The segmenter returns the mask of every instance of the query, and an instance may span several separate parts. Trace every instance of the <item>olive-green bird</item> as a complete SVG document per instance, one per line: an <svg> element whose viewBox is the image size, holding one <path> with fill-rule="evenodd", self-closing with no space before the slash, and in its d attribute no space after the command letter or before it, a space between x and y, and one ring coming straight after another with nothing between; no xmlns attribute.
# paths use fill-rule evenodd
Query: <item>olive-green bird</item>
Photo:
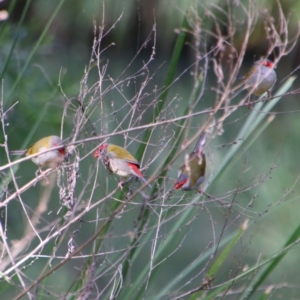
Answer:
<svg viewBox="0 0 300 300"><path fill-rule="evenodd" d="M63 141L57 136L49 136L43 138L39 140L31 146L26 150L19 150L11 151L10 154L15 155L24 155L29 156L51 149L51 148L61 146L61 148L55 149L34 157L33 156L32 161L40 168L45 166L49 166L53 169L63 162L66 154L65 150L65 146L63 145Z"/></svg>
<svg viewBox="0 0 300 300"><path fill-rule="evenodd" d="M193 151L186 160L185 162L179 170L178 175L177 181L175 182L174 189L180 189L185 191L189 191L195 189L202 193L201 186L199 190L197 189L205 179L206 161L204 152L204 148L206 140L206 134L204 131L200 136L196 145Z"/></svg>
<svg viewBox="0 0 300 300"><path fill-rule="evenodd" d="M147 182L140 170L140 166L138 161L124 148L113 144L108 144L103 144L95 151L93 156L96 158L101 157L104 164L109 171L114 173L123 178L127 178L132 175L138 177L141 181L145 183ZM123 181L119 182L119 187L122 188Z"/></svg>

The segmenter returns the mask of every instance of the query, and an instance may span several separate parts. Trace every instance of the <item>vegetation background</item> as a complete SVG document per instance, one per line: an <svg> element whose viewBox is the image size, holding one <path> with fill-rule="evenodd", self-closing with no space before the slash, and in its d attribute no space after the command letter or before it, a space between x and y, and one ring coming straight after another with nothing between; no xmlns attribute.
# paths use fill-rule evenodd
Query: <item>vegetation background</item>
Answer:
<svg viewBox="0 0 300 300"><path fill-rule="evenodd" d="M300 2L296 0L284 1L227 0L199 1L76 0L34 1L0 1L2 21L0 25L0 69L2 81L1 108L2 130L0 137L1 218L0 239L0 299L238 299L299 299L300 272L298 247L300 218L299 199L299 130L300 126L299 79L287 78L298 75L300 62L299 23ZM29 159L10 168L7 150L24 149L42 137L61 134L66 143L76 142L68 162L58 173L49 170L49 184L40 176L34 184L36 167ZM127 147L140 160L146 178L152 180L153 190L147 187L139 192L142 184L134 182L124 191L117 190L117 178L110 175L91 155L95 148L108 137L111 142ZM235 94L233 87L240 82L232 74L243 75L261 55L277 61L278 80L273 90L274 95L280 90L287 93L280 98L256 103L249 110L246 104L248 97L246 90ZM211 197L192 192L171 191L185 154L191 152L196 139L203 128L208 132L207 155L207 178L203 188ZM272 21L282 41L287 37L286 46L269 36ZM27 184L29 189L14 193ZM252 29L245 30L248 20Z"/></svg>

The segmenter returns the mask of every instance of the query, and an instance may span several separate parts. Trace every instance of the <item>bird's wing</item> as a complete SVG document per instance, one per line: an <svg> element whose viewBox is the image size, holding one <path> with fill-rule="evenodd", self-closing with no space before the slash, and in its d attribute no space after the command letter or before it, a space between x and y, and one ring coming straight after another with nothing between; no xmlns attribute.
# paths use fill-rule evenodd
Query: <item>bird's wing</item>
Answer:
<svg viewBox="0 0 300 300"><path fill-rule="evenodd" d="M131 163L139 167L140 166L138 161L125 149L119 146L115 145L111 145L109 150L107 153L108 157L113 158L122 159L129 163ZM121 156L117 153L122 153L122 157L119 157Z"/></svg>
<svg viewBox="0 0 300 300"><path fill-rule="evenodd" d="M199 153L203 152L204 146L205 148L206 138L206 133L205 131L201 133L197 142L195 146L194 151L190 154L193 155L193 153Z"/></svg>

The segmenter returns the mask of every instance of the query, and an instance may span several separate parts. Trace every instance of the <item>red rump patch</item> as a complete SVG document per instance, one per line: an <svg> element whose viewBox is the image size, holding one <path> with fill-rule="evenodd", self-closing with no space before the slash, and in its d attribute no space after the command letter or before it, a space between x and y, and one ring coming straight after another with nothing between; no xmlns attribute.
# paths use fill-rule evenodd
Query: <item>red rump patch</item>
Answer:
<svg viewBox="0 0 300 300"><path fill-rule="evenodd" d="M65 154L65 149L63 148L59 148L61 149L57 149L61 154L65 155L66 153Z"/></svg>
<svg viewBox="0 0 300 300"><path fill-rule="evenodd" d="M263 65L270 68L273 68L273 63L271 61L267 60L263 62Z"/></svg>
<svg viewBox="0 0 300 300"><path fill-rule="evenodd" d="M65 155L65 148L64 147L62 148L57 149L58 152L64 155ZM55 147L60 146L56 143L54 143L53 146Z"/></svg>
<svg viewBox="0 0 300 300"><path fill-rule="evenodd" d="M138 177L144 178L143 177L143 176L139 169L139 166L135 164L131 163L128 163L128 164L132 169L136 175Z"/></svg>
<svg viewBox="0 0 300 300"><path fill-rule="evenodd" d="M174 188L176 189L180 189L188 180L189 179L186 179L180 182L176 182Z"/></svg>

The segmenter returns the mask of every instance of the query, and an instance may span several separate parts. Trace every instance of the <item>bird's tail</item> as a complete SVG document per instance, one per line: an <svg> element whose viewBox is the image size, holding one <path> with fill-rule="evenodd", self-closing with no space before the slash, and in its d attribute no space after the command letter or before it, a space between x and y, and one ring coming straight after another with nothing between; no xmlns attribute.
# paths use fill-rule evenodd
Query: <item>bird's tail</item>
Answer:
<svg viewBox="0 0 300 300"><path fill-rule="evenodd" d="M145 185L147 182L147 181L144 177L139 168L139 165L131 163L127 163L130 165L131 169L133 172L132 174L139 178ZM151 188L153 187L149 184L147 185Z"/></svg>
<svg viewBox="0 0 300 300"><path fill-rule="evenodd" d="M201 133L194 149L195 154L196 153L203 152L204 147L206 142L206 133L205 131Z"/></svg>
<svg viewBox="0 0 300 300"><path fill-rule="evenodd" d="M139 178L145 185L147 182L147 180L143 177L139 177ZM152 190L152 187L149 183L148 185Z"/></svg>
<svg viewBox="0 0 300 300"><path fill-rule="evenodd" d="M9 154L14 155L25 155L26 151L27 150L15 150L13 151L9 151Z"/></svg>

